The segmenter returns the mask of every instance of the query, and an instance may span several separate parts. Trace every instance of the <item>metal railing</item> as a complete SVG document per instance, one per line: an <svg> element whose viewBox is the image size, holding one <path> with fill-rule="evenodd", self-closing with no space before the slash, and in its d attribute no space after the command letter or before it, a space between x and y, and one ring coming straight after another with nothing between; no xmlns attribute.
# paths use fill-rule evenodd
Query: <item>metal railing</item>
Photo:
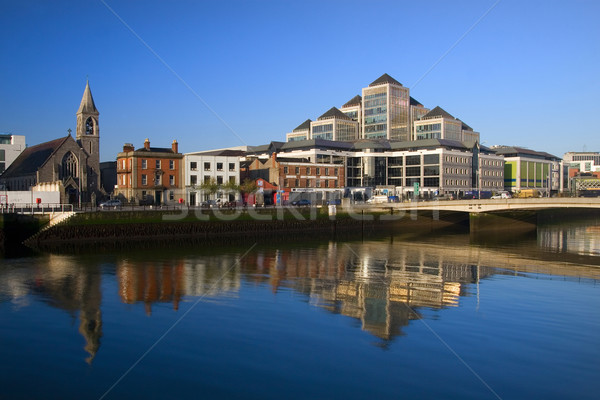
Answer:
<svg viewBox="0 0 600 400"><path fill-rule="evenodd" d="M0 204L0 213L7 213L30 214L43 214L61 212L73 212L75 207L71 204L51 203L20 203L18 204Z"/></svg>

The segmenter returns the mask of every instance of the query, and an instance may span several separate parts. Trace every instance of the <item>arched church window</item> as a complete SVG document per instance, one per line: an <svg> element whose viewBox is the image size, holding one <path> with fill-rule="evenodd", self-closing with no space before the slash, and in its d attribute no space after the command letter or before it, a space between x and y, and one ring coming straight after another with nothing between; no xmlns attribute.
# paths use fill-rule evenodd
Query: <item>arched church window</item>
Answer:
<svg viewBox="0 0 600 400"><path fill-rule="evenodd" d="M72 152L68 152L63 158L62 165L62 173L63 179L70 177L78 178L78 160Z"/></svg>
<svg viewBox="0 0 600 400"><path fill-rule="evenodd" d="M90 117L86 120L85 127L85 133L89 135L93 135L94 133L94 121L92 117Z"/></svg>

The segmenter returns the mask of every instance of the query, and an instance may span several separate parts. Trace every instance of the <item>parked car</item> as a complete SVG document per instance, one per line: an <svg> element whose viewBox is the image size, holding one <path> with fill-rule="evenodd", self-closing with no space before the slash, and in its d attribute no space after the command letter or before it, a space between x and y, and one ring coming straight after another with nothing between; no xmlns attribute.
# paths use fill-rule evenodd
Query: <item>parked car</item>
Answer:
<svg viewBox="0 0 600 400"><path fill-rule="evenodd" d="M326 204L329 205L341 205L341 199L332 199L328 200Z"/></svg>
<svg viewBox="0 0 600 400"><path fill-rule="evenodd" d="M495 195L490 198L492 199L508 199L512 198L511 194L509 192L505 191L500 191L502 192L499 192Z"/></svg>
<svg viewBox="0 0 600 400"><path fill-rule="evenodd" d="M108 208L114 208L121 207L122 204L120 200L116 199L112 199L102 203L98 206L103 209Z"/></svg>
<svg viewBox="0 0 600 400"><path fill-rule="evenodd" d="M217 207L217 202L216 204L215 200L207 200L201 203L201 205L202 208L213 208Z"/></svg>
<svg viewBox="0 0 600 400"><path fill-rule="evenodd" d="M297 206L309 206L311 205L311 201L307 199L302 199L292 202L292 205Z"/></svg>

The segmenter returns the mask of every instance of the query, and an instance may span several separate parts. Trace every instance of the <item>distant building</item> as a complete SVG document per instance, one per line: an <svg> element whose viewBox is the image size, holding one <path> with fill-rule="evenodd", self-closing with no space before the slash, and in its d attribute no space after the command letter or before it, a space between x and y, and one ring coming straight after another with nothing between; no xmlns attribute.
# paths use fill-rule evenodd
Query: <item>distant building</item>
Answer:
<svg viewBox="0 0 600 400"><path fill-rule="evenodd" d="M269 158L248 156L243 164L245 171L244 178L248 177L253 180L262 179L274 186L281 194L280 198L282 202L295 200L294 197L311 197L316 201L325 201L335 198L341 198L345 181L345 170L343 162L339 163L325 162L313 162L307 158L286 157L283 153L271 152Z"/></svg>
<svg viewBox="0 0 600 400"><path fill-rule="evenodd" d="M100 179L102 188L108 195L112 194L115 189L117 182L117 165L116 161L110 161L106 162L100 162L100 169L101 175Z"/></svg>
<svg viewBox="0 0 600 400"><path fill-rule="evenodd" d="M52 184L60 188L62 201L71 203L84 202L95 202L98 195L102 194L100 186L99 145L99 113L95 105L88 81L86 85L80 106L77 112L76 133L75 140L71 135L70 129L68 136L25 148L20 154L0 177L0 184L4 185L7 190L27 190L39 184Z"/></svg>
<svg viewBox="0 0 600 400"><path fill-rule="evenodd" d="M354 121L348 116L335 107L333 107L322 115L315 121L310 122L310 130L311 134L309 139L317 139L341 141L350 141L358 139L359 130L359 126L358 122Z"/></svg>
<svg viewBox="0 0 600 400"><path fill-rule="evenodd" d="M185 171L185 187L187 203L192 206L201 205L203 201L209 200L224 199L224 201L235 201L240 200L233 191L219 190L215 193L210 193L202 189L202 185L213 182L220 186L229 185L231 189L234 185L240 185L240 160L247 153L242 150L217 150L200 152L188 153L184 155Z"/></svg>
<svg viewBox="0 0 600 400"><path fill-rule="evenodd" d="M568 152L563 155L563 162L570 167L578 168L582 172L593 172L600 171L600 153L596 152Z"/></svg>
<svg viewBox="0 0 600 400"><path fill-rule="evenodd" d="M535 189L547 195L561 190L561 159L549 153L536 151L524 148L511 146L495 146L491 148L499 155L504 157L504 188L509 191L516 192L526 189Z"/></svg>
<svg viewBox="0 0 600 400"><path fill-rule="evenodd" d="M2 174L12 163L26 147L25 136L21 135L4 134L0 134L0 174Z"/></svg>
<svg viewBox="0 0 600 400"><path fill-rule="evenodd" d="M339 181L339 188L372 188L393 195L412 197L416 187L422 196L429 197L444 194L463 196L467 191L480 190L496 192L504 189L504 159L489 149L474 142L464 142L441 139L432 139L413 141L391 141L383 139L363 139L352 142L342 142L315 139L283 143L274 141L267 145L251 147L247 157L254 157L258 159L252 169L259 171L254 174L293 191L315 191L316 182L305 182L309 174L304 172L302 163L310 163L322 173L325 166L334 168L334 175L340 175L343 169L345 182ZM283 178L276 172L272 158L274 153L280 167L289 167ZM323 191L323 177L320 177L320 187ZM295 173L298 166L300 174Z"/></svg>
<svg viewBox="0 0 600 400"><path fill-rule="evenodd" d="M414 140L437 139L445 139L459 141L480 141L479 133L473 131L473 129L438 106L414 122Z"/></svg>
<svg viewBox="0 0 600 400"><path fill-rule="evenodd" d="M171 148L161 148L151 147L149 139L146 139L143 147L135 150L133 144L126 143L123 147L123 151L117 155L117 186L114 195L124 197L126 201L137 202L151 200L155 205L179 203L179 199L184 199L183 182L183 154L178 152L178 144L176 140L173 141Z"/></svg>
<svg viewBox="0 0 600 400"><path fill-rule="evenodd" d="M361 95L356 95L339 108L333 107L315 121L308 119L286 135L286 142L318 139L340 141L353 141L361 139L374 140L406 141L436 139L444 139L469 142L480 141L480 134L459 119L452 116L440 107L430 110L410 95L410 90L388 74L383 75L361 90Z"/></svg>

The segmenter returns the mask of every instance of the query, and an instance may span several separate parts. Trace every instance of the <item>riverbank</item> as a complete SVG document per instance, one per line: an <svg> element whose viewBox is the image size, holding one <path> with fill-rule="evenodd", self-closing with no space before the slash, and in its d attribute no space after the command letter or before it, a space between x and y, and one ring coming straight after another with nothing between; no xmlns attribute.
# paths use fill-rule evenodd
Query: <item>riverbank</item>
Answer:
<svg viewBox="0 0 600 400"><path fill-rule="evenodd" d="M384 213L339 213L334 217L315 209L306 209L276 209L254 210L243 212L236 210L205 210L193 212L153 211L118 211L85 213L77 214L65 222L39 232L25 241L26 245L37 250L52 251L62 248L101 246L121 247L131 243L146 243L176 241L188 241L208 244L249 240L268 240L291 241L315 237L326 239L344 238L350 235L369 237L383 231L396 230L410 232L429 232L461 223L456 218L444 215L443 218L430 212L421 212L412 216Z"/></svg>

